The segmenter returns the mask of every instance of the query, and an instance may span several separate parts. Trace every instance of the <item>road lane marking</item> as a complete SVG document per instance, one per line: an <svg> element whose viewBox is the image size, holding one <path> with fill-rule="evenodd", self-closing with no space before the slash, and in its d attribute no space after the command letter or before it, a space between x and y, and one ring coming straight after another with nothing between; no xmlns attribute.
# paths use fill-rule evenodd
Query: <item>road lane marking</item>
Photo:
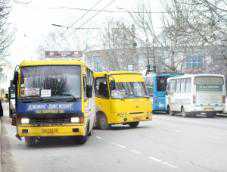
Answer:
<svg viewBox="0 0 227 172"><path fill-rule="evenodd" d="M134 149L132 149L128 150L132 153L137 154L138 155L143 153L139 151Z"/></svg>
<svg viewBox="0 0 227 172"><path fill-rule="evenodd" d="M123 145L115 143L112 144L123 149L126 149L127 147Z"/></svg>
<svg viewBox="0 0 227 172"><path fill-rule="evenodd" d="M142 155L143 153L141 151L134 149L128 149L126 145L125 147L124 145L112 142L110 142L112 143L108 142L114 146L118 147L122 149L126 149L127 151L138 155ZM153 156L149 156L148 159L155 161L163 165L173 168L178 168L177 166L170 163L154 157ZM104 140L102 137L98 136L95 137L100 140Z"/></svg>
<svg viewBox="0 0 227 172"><path fill-rule="evenodd" d="M163 165L166 165L173 168L178 168L178 167L170 163L166 162L162 162Z"/></svg>
<svg viewBox="0 0 227 172"><path fill-rule="evenodd" d="M148 159L155 161L163 165L165 165L172 168L179 168L177 166L170 163L154 157L153 156L149 156Z"/></svg>
<svg viewBox="0 0 227 172"><path fill-rule="evenodd" d="M96 136L97 139L102 140L103 140L103 138L99 136Z"/></svg>
<svg viewBox="0 0 227 172"><path fill-rule="evenodd" d="M162 160L154 157L152 156L148 157L148 158L157 162L162 162Z"/></svg>

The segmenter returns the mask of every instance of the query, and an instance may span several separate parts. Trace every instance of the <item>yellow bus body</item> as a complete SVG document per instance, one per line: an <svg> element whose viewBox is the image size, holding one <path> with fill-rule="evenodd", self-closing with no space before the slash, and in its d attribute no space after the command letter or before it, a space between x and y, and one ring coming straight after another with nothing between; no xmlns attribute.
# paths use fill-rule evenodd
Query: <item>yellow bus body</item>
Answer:
<svg viewBox="0 0 227 172"><path fill-rule="evenodd" d="M86 136L93 128L95 117L95 105L94 108L90 107L89 98L85 99L84 97L83 78L86 74L86 72L88 69L86 65L82 61L73 59L54 59L50 58L52 59L38 60L27 60L20 63L18 73L19 74L17 88L17 93L19 97L20 95L20 80L21 82L20 70L24 67L48 66L64 66L69 65L71 66L76 65L81 67L81 110L84 115L83 122L79 123L74 123L50 124L46 124L48 125L43 124L39 125L34 124L22 124L19 122L20 118L20 114L16 114L16 119L17 136L20 137L45 137L68 136ZM93 101L95 101L93 96Z"/></svg>
<svg viewBox="0 0 227 172"><path fill-rule="evenodd" d="M96 117L97 119L97 114L100 113L105 114L107 121L109 125L116 124L127 124L132 122L147 121L152 120L152 107L150 99L148 97L136 98L120 98L122 99L111 98L111 96L107 98L100 97L96 95L95 101L96 105ZM112 72L96 72L95 75L95 80L98 78L104 78L104 77L108 78L107 80L109 86L110 82L114 80L116 83L119 82L140 82L144 83L144 79L142 75L141 74L136 72L118 71L114 71ZM109 90L110 89L108 85L108 92Z"/></svg>

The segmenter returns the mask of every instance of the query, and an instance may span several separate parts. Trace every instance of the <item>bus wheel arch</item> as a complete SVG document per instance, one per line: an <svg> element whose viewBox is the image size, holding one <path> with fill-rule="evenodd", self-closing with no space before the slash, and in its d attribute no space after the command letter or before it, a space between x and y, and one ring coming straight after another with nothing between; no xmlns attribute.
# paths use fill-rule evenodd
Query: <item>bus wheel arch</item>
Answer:
<svg viewBox="0 0 227 172"><path fill-rule="evenodd" d="M127 124L131 127L129 128L137 128L139 124L139 121L135 122L131 122Z"/></svg>
<svg viewBox="0 0 227 172"><path fill-rule="evenodd" d="M29 147L35 146L36 145L38 141L36 137L25 137L25 144Z"/></svg>
<svg viewBox="0 0 227 172"><path fill-rule="evenodd" d="M181 115L184 117L188 117L188 115L185 111L185 109L183 105L181 105Z"/></svg>
<svg viewBox="0 0 227 172"><path fill-rule="evenodd" d="M170 105L167 105L167 109L166 113L170 115L171 116L175 115L174 114L170 107Z"/></svg>
<svg viewBox="0 0 227 172"><path fill-rule="evenodd" d="M93 134L93 127L90 120L89 119L87 126L87 134L88 136L92 136ZM91 127L92 125L92 129Z"/></svg>
<svg viewBox="0 0 227 172"><path fill-rule="evenodd" d="M108 124L108 120L106 114L104 112L100 111L99 111L97 112L96 113L96 126L99 130L100 129L104 130L109 129L110 125Z"/></svg>

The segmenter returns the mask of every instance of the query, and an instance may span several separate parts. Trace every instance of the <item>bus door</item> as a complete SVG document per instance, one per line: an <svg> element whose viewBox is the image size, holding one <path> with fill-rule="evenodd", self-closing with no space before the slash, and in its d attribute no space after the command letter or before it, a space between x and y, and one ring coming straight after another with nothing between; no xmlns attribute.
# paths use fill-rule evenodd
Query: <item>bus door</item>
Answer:
<svg viewBox="0 0 227 172"><path fill-rule="evenodd" d="M110 103L109 99L110 95L109 96L108 82L106 77L99 77L95 79L95 91L96 99L95 97L96 105L96 112L100 112L98 111L105 113L107 117L108 114L110 114Z"/></svg>
<svg viewBox="0 0 227 172"><path fill-rule="evenodd" d="M91 130L94 126L95 116L95 102L93 84L93 74L91 70L87 68L86 73L83 77L84 96L84 111L86 115L87 113L89 120L89 126Z"/></svg>
<svg viewBox="0 0 227 172"><path fill-rule="evenodd" d="M165 112L166 108L166 95L167 79L169 77L165 76L155 76L154 79L154 86L153 103L153 108L154 112L156 110L162 110L160 111L164 110Z"/></svg>

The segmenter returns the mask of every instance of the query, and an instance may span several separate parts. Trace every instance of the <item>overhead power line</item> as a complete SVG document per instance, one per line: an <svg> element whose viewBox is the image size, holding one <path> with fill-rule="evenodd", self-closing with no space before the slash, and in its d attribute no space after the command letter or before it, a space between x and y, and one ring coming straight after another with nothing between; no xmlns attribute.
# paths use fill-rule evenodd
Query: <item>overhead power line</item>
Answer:
<svg viewBox="0 0 227 172"><path fill-rule="evenodd" d="M99 30L102 28L98 27L79 27L81 28L77 27L73 27L74 30ZM68 26L63 25L59 24L51 24L52 26L57 27L64 28L68 29Z"/></svg>
<svg viewBox="0 0 227 172"><path fill-rule="evenodd" d="M102 10L104 9L98 10L92 9L82 8L72 7L60 6L62 7L54 8L50 8L53 9L66 9L71 10L86 11L93 12L112 13L129 13L127 12L134 13L168 13L170 12L164 11L135 11L131 10L133 11L129 10Z"/></svg>
<svg viewBox="0 0 227 172"><path fill-rule="evenodd" d="M32 1L32 0L27 1L13 0L14 3L18 4L27 5L33 2Z"/></svg>
<svg viewBox="0 0 227 172"><path fill-rule="evenodd" d="M73 27L71 26L75 25L85 17L90 11L90 10L94 10L95 7L100 4L103 0L100 0L98 1L90 8L86 11L85 12L85 13L80 16L77 20L68 26L68 28Z"/></svg>
<svg viewBox="0 0 227 172"><path fill-rule="evenodd" d="M80 28L87 24L88 23L97 16L100 12L104 10L109 6L117 0L110 0L110 2L105 5L102 9L98 10L96 10L96 13L85 21L85 22L80 25L79 28Z"/></svg>

